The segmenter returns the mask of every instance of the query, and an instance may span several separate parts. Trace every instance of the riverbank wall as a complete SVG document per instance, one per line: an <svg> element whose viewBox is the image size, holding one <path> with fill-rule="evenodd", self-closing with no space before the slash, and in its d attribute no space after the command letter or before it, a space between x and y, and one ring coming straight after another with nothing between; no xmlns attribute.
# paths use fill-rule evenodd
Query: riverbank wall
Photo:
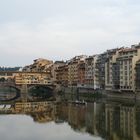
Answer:
<svg viewBox="0 0 140 140"><path fill-rule="evenodd" d="M140 92L135 92L137 93L131 92L117 92L102 90L94 90L93 88L77 87L61 87L60 93L61 92L63 94L66 99L79 100L88 100L92 101L96 99L94 98L104 98L108 100L113 100L122 101L129 100L136 101L140 101Z"/></svg>
<svg viewBox="0 0 140 140"><path fill-rule="evenodd" d="M88 88L74 87L61 87L61 89L58 93L62 98L64 100L69 100L76 101L74 100L89 101L94 101L98 99L101 99L103 95L103 92L102 92L98 90L94 90L92 87L92 89Z"/></svg>

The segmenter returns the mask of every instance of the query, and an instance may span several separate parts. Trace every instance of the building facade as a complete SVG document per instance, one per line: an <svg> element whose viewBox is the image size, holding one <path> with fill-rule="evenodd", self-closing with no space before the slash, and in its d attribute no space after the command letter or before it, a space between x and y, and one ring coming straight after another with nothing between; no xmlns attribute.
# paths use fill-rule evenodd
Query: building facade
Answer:
<svg viewBox="0 0 140 140"><path fill-rule="evenodd" d="M78 65L78 85L80 86L84 86L85 82L85 61L80 61Z"/></svg>
<svg viewBox="0 0 140 140"><path fill-rule="evenodd" d="M78 66L82 60L83 62L87 56L83 55L79 55L81 56L77 56L71 59L68 63L68 82L70 86L77 86L78 84L78 71L79 73L78 69Z"/></svg>
<svg viewBox="0 0 140 140"><path fill-rule="evenodd" d="M34 60L33 64L29 65L24 67L22 71L27 72L48 72L49 69L50 71L49 67L53 64L53 61L41 58Z"/></svg>
<svg viewBox="0 0 140 140"><path fill-rule="evenodd" d="M99 56L95 55L93 56L89 56L89 57L85 59L85 83L87 87L93 87L95 89L99 88L98 70L97 69L96 64L98 57Z"/></svg>
<svg viewBox="0 0 140 140"><path fill-rule="evenodd" d="M98 58L96 62L96 67L98 76L99 86L100 89L105 89L105 63L107 60L107 58L108 56L106 51L105 53L103 53L99 55L98 54Z"/></svg>
<svg viewBox="0 0 140 140"><path fill-rule="evenodd" d="M135 91L136 89L136 67L135 69L137 61L140 59L140 45L139 47L137 46L133 46L130 48L124 48L123 50L119 51L119 58L118 56L117 60L120 65L120 90L123 91Z"/></svg>
<svg viewBox="0 0 140 140"><path fill-rule="evenodd" d="M119 54L119 50L122 48L118 49L116 49L108 50L107 53L108 54L106 59L105 66L105 89L108 90L114 90L119 89L119 84L120 86L119 79L120 74L119 71L119 62L118 64L117 59Z"/></svg>
<svg viewBox="0 0 140 140"><path fill-rule="evenodd" d="M140 59L140 46L138 45L134 45L130 48L122 48L110 50L110 52L108 52L108 56L106 61L105 64L105 89L108 90L126 91L134 92L136 90L136 86L139 86L138 85L138 80L139 82L138 76L139 72L138 71L139 67L139 63L138 62ZM136 81L137 81L137 85L136 85ZM137 74L137 79L136 77Z"/></svg>
<svg viewBox="0 0 140 140"><path fill-rule="evenodd" d="M64 85L62 86L67 86L68 84L68 64L64 64L66 65L60 66L56 69L56 83L59 84Z"/></svg>
<svg viewBox="0 0 140 140"><path fill-rule="evenodd" d="M140 91L140 59L136 64L136 91Z"/></svg>
<svg viewBox="0 0 140 140"><path fill-rule="evenodd" d="M52 79L45 73L35 73L31 72L33 73L29 72L31 73L26 72L22 72L20 73L14 73L15 84L18 85L37 85L35 84L40 85L38 84L45 85L52 85L53 83Z"/></svg>
<svg viewBox="0 0 140 140"><path fill-rule="evenodd" d="M65 64L65 62L63 61L55 61L53 65L51 67L51 73L53 80L53 81L57 82L59 77L58 78L58 73L56 73L60 71L59 70L58 68L62 66L62 68ZM58 70L58 71L57 72L57 70Z"/></svg>

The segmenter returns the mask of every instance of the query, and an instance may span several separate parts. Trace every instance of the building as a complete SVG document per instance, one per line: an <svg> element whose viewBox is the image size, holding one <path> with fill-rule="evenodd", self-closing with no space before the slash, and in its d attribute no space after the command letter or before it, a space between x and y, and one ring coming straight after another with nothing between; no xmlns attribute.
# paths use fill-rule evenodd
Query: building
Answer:
<svg viewBox="0 0 140 140"><path fill-rule="evenodd" d="M33 64L29 65L24 67L22 71L27 72L46 72L50 73L50 67L53 63L53 61L41 58L34 60Z"/></svg>
<svg viewBox="0 0 140 140"><path fill-rule="evenodd" d="M78 80L78 61L73 61L69 63L68 66L68 81L70 86L71 86L74 85L72 86L77 86Z"/></svg>
<svg viewBox="0 0 140 140"><path fill-rule="evenodd" d="M119 50L123 49L121 47L120 49L116 48L118 49L107 50L107 54L108 54L105 64L105 89L108 90L113 90L118 89L120 88L119 84L120 86L119 79L120 81L119 76L120 78L119 66L120 66L118 62L117 63L117 59L119 55Z"/></svg>
<svg viewBox="0 0 140 140"><path fill-rule="evenodd" d="M63 61L55 61L51 68L51 73L54 81L56 82L61 81L57 78L59 78L58 74L59 74L59 71L60 68L59 67L63 66L61 67L65 66L65 62ZM63 69L61 69L61 70L62 70ZM61 75L60 76L61 78ZM58 69L58 68L59 68L59 69ZM57 72L58 72L58 73L57 73Z"/></svg>
<svg viewBox="0 0 140 140"><path fill-rule="evenodd" d="M140 60L138 61L137 61L136 65L135 69L136 67L136 90L139 91L140 91Z"/></svg>
<svg viewBox="0 0 140 140"><path fill-rule="evenodd" d="M101 89L105 89L105 63L107 60L108 55L106 51L105 53L103 53L99 55L98 54L98 58L96 62L96 68L98 72L97 71L98 75L99 87Z"/></svg>
<svg viewBox="0 0 140 140"><path fill-rule="evenodd" d="M118 62L120 66L119 72L120 70L120 90L123 91L133 91L133 93L136 89L136 67L135 69L138 60L140 59L140 44L138 45L134 45L130 48L125 48L119 51L119 55L117 59Z"/></svg>
<svg viewBox="0 0 140 140"><path fill-rule="evenodd" d="M17 85L24 85L24 84L28 85L29 84L34 85L38 84L37 85L41 84L42 85L49 85L53 84L53 82L51 78L52 77L48 77L51 76L45 73L39 73L31 72L33 73L29 72L30 73L26 72L22 72L20 73L14 73L15 83Z"/></svg>
<svg viewBox="0 0 140 140"><path fill-rule="evenodd" d="M108 90L126 91L134 92L139 85L138 80L139 82L139 64L138 60L140 60L140 44L136 45L131 46L131 48L122 48L109 50L107 51L107 55L105 65L105 89Z"/></svg>
<svg viewBox="0 0 140 140"><path fill-rule="evenodd" d="M68 64L64 64L66 65L59 66L56 70L56 83L59 84L64 85L62 86L67 86L68 84Z"/></svg>
<svg viewBox="0 0 140 140"><path fill-rule="evenodd" d="M99 56L95 55L93 56L89 56L89 57L85 59L85 83L87 87L93 87L95 89L99 88L98 70L97 69L96 64L98 57Z"/></svg>
<svg viewBox="0 0 140 140"><path fill-rule="evenodd" d="M77 86L78 82L78 66L80 62L85 60L86 56L84 55L79 55L81 56L77 56L68 61L68 82L70 86Z"/></svg>
<svg viewBox="0 0 140 140"><path fill-rule="evenodd" d="M13 81L14 77L13 73L11 72L6 72L2 71L4 72L0 72L0 81L2 82L3 81L4 83L5 79L7 81Z"/></svg>
<svg viewBox="0 0 140 140"><path fill-rule="evenodd" d="M85 82L85 61L80 61L78 65L78 85L80 86L84 86Z"/></svg>

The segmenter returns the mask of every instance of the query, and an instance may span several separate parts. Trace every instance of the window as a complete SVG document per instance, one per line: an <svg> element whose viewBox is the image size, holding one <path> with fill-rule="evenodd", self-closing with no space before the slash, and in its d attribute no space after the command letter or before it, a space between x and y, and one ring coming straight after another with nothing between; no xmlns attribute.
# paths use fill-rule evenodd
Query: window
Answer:
<svg viewBox="0 0 140 140"><path fill-rule="evenodd" d="M125 65L127 65L127 61L123 61L125 62Z"/></svg>
<svg viewBox="0 0 140 140"><path fill-rule="evenodd" d="M125 70L127 70L127 66L125 66Z"/></svg>
<svg viewBox="0 0 140 140"><path fill-rule="evenodd" d="M125 71L125 76L127 76L127 71Z"/></svg>

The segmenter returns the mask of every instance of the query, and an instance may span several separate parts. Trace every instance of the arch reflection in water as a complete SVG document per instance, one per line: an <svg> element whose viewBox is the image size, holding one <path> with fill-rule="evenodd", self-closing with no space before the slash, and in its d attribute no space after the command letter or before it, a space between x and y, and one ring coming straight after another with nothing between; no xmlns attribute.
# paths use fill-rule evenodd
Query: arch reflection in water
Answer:
<svg viewBox="0 0 140 140"><path fill-rule="evenodd" d="M6 105L6 103L0 105L0 114L25 114L33 118L34 122L39 123L46 124L49 122L54 122L57 124L67 123L74 131L83 133L87 133L93 136L101 137L105 140L125 140L123 139L132 140L140 140L140 105L138 104L132 105L134 104L128 104L113 102L98 103L94 102L95 103L89 103L82 105L70 103L64 103L48 102L42 101L44 102L16 102ZM8 106L6 107L3 106Z"/></svg>
<svg viewBox="0 0 140 140"><path fill-rule="evenodd" d="M29 87L28 92L28 97L29 99L34 101L36 100L43 99L41 100L46 99L52 100L53 99L54 99L53 89L47 86L41 85L37 85L35 86L33 85Z"/></svg>
<svg viewBox="0 0 140 140"><path fill-rule="evenodd" d="M20 90L15 87L6 85L4 86L5 85L1 86L0 87L0 101L9 101L17 99L20 97Z"/></svg>

